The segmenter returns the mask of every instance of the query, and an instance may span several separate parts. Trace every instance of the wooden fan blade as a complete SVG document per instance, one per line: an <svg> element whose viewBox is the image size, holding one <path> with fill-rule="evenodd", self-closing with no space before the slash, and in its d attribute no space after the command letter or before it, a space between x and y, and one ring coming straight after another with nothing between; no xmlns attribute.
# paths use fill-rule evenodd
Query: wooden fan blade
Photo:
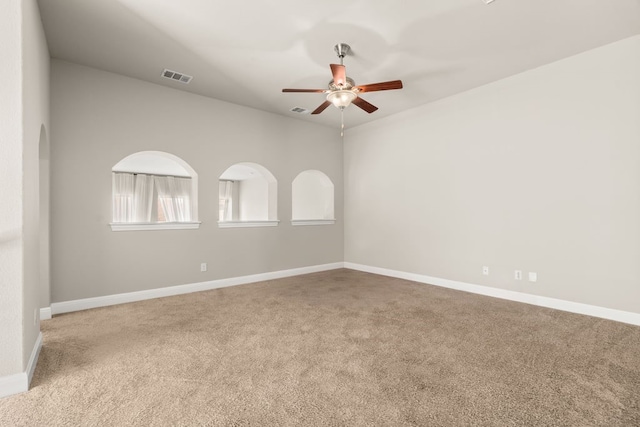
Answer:
<svg viewBox="0 0 640 427"><path fill-rule="evenodd" d="M319 114L323 111L330 105L331 105L331 102L327 101L326 101L322 104L311 113L312 114Z"/></svg>
<svg viewBox="0 0 640 427"><path fill-rule="evenodd" d="M372 113L378 109L379 108L375 106L370 103L359 97L358 97L351 102L368 113Z"/></svg>
<svg viewBox="0 0 640 427"><path fill-rule="evenodd" d="M361 85L356 88L361 92L367 92L378 91L399 89L403 88L402 80L393 80L395 81L390 81L371 84Z"/></svg>
<svg viewBox="0 0 640 427"><path fill-rule="evenodd" d="M324 93L328 91L324 89L323 89L282 89L282 92L289 93Z"/></svg>
<svg viewBox="0 0 640 427"><path fill-rule="evenodd" d="M346 83L346 69L344 65L338 64L330 64L331 69L333 76L333 81L336 86L344 86Z"/></svg>

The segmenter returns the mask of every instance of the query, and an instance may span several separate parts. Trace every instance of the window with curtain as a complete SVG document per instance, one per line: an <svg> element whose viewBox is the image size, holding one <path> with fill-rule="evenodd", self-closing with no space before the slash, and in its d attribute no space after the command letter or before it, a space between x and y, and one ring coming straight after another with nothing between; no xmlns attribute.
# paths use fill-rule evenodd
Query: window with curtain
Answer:
<svg viewBox="0 0 640 427"><path fill-rule="evenodd" d="M191 189L191 178L167 176L155 176L154 181L157 188L157 199L158 211L157 222L187 222L192 220Z"/></svg>
<svg viewBox="0 0 640 427"><path fill-rule="evenodd" d="M112 172L113 194L113 223L168 223L191 222L193 218L192 179L185 177L152 175L139 173Z"/></svg>
<svg viewBox="0 0 640 427"><path fill-rule="evenodd" d="M221 180L219 183L219 221L231 221L233 218L233 193L234 181L226 180L225 181Z"/></svg>
<svg viewBox="0 0 640 427"><path fill-rule="evenodd" d="M246 227L268 227L277 226L279 222L277 218L277 181L271 172L259 163L243 162L229 166L219 177L219 216L218 227L223 228Z"/></svg>

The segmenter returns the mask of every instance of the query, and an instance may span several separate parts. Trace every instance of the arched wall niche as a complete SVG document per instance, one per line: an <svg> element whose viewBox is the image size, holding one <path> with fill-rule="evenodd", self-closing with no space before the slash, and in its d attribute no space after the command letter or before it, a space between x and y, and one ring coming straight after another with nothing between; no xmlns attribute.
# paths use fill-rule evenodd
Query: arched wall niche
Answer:
<svg viewBox="0 0 640 427"><path fill-rule="evenodd" d="M249 227L274 226L278 225L277 204L277 181L273 174L265 167L257 163L249 162L240 162L229 167L219 176L219 226L223 228L236 227Z"/></svg>
<svg viewBox="0 0 640 427"><path fill-rule="evenodd" d="M179 157L167 152L157 151L142 151L128 155L113 166L112 172L125 172L175 176L197 178L197 173L188 163Z"/></svg>
<svg viewBox="0 0 640 427"><path fill-rule="evenodd" d="M178 156L163 151L142 151L128 155L112 167L112 193L113 221L111 225L113 231L180 229L199 228L198 213L198 174L188 163Z"/></svg>
<svg viewBox="0 0 640 427"><path fill-rule="evenodd" d="M38 180L39 188L39 260L39 301L40 307L49 307L51 302L50 279L50 147L45 126L42 124L40 130L40 135L38 148L39 164L39 176Z"/></svg>
<svg viewBox="0 0 640 427"><path fill-rule="evenodd" d="M335 223L334 208L334 185L330 178L325 174L318 170L306 170L297 175L292 184L292 225L322 225Z"/></svg>

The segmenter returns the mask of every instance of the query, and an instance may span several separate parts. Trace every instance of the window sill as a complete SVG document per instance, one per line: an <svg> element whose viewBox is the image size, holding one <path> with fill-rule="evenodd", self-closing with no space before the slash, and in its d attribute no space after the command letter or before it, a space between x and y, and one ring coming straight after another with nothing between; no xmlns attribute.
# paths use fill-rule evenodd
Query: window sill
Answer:
<svg viewBox="0 0 640 427"><path fill-rule="evenodd" d="M194 229L198 229L201 223L202 222L174 222L170 223L110 223L111 231L140 231L163 230L175 230Z"/></svg>
<svg viewBox="0 0 640 427"><path fill-rule="evenodd" d="M335 224L336 219L298 219L296 220L291 220L291 224L294 226L298 226L319 225L331 225Z"/></svg>
<svg viewBox="0 0 640 427"><path fill-rule="evenodd" d="M261 221L218 221L219 228L237 228L260 227L274 227L279 224L279 220L265 220Z"/></svg>

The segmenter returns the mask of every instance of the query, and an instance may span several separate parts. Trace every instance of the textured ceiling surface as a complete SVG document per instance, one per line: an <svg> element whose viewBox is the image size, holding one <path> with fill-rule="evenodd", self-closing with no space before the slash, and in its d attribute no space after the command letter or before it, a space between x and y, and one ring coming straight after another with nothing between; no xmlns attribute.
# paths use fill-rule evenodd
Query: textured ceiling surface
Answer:
<svg viewBox="0 0 640 427"><path fill-rule="evenodd" d="M353 105L345 110L345 125L354 126L405 110L640 33L640 0L496 0L488 5L481 0L339 0L308 1L294 0L250 0L239 2L225 2L205 0L118 0L98 1L76 0L39 0L46 35L52 57L270 112L337 127L340 122L340 112L332 106L319 115L298 114L289 111L295 106L313 110L324 101L324 94L281 93L282 88L326 88L331 77L329 63L340 63L332 47L339 42L350 44L352 51L344 60L349 77L362 84L401 79L405 89L363 94L363 98L379 107L378 111L368 114ZM166 68L195 77L188 85L163 79L160 74Z"/></svg>

